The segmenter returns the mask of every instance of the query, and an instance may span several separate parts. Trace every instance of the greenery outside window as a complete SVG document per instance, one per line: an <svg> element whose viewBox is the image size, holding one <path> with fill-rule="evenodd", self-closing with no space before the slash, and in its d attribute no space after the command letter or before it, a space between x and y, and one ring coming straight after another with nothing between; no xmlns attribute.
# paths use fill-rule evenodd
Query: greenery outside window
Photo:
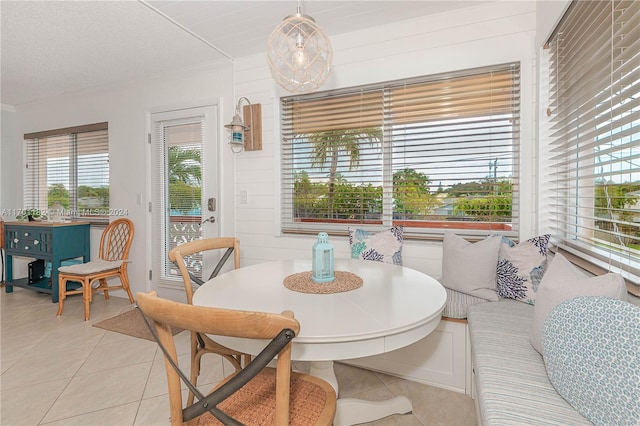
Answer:
<svg viewBox="0 0 640 426"><path fill-rule="evenodd" d="M547 44L549 57L549 94L550 144L548 153L553 173L549 174L554 196L552 200L553 227L560 247L603 269L621 273L630 280L640 284L640 1L581 2L573 1Z"/></svg>
<svg viewBox="0 0 640 426"><path fill-rule="evenodd" d="M162 287L175 288L178 284L179 270L168 258L169 251L181 244L206 237L207 228L203 221L202 200L203 194L215 187L215 182L204 177L211 176L211 170L207 173L206 164L216 164L212 161L206 162L212 152L207 152L207 141L211 140L213 126L210 120L216 111L195 107L182 110L168 111L155 113L151 115L152 142L152 163L154 171L152 178L153 197L152 210L154 275ZM195 277L202 277L205 262L201 253L196 253L185 260L188 269Z"/></svg>
<svg viewBox="0 0 640 426"><path fill-rule="evenodd" d="M347 225L376 228L403 224L406 236L439 237L445 229L455 229L465 235L486 235L496 232L517 236L519 217L518 204L520 108L520 70L518 62L476 69L281 98L282 154L282 229L284 233L346 232Z"/></svg>
<svg viewBox="0 0 640 426"><path fill-rule="evenodd" d="M126 216L126 212L112 212L109 203L109 155L108 122L89 125L25 134L26 150L26 160L24 178L24 208L36 210L42 215L46 215L50 218L55 217L88 220L95 222L106 222L111 214L115 215Z"/></svg>

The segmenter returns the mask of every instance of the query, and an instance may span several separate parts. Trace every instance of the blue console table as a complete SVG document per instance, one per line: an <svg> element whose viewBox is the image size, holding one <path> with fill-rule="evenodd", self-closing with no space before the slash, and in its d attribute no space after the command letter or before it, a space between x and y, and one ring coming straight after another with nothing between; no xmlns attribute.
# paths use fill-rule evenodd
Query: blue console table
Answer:
<svg viewBox="0 0 640 426"><path fill-rule="evenodd" d="M82 262L88 262L90 258L90 222L53 223L43 222L5 222L4 226L6 265L6 293L12 293L14 286L25 288L52 295L52 303L58 303L58 270L62 261L82 257ZM33 258L51 262L51 278L47 277L30 284L28 278L13 279L13 256Z"/></svg>

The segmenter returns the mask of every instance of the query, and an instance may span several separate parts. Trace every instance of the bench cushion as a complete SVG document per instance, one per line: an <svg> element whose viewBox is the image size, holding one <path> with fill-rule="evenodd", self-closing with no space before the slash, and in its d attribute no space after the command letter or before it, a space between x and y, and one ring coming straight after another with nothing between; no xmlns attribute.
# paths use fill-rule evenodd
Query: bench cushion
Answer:
<svg viewBox="0 0 640 426"><path fill-rule="evenodd" d="M577 297L560 304L549 315L545 322L543 336L543 353L548 375L556 390L578 411L597 425L640 425L640 308L627 302L605 297Z"/></svg>
<svg viewBox="0 0 640 426"><path fill-rule="evenodd" d="M487 300L456 291L445 287L445 290L447 294L447 299L443 313L443 317L462 319L466 319L467 317L468 307L474 304L487 302Z"/></svg>
<svg viewBox="0 0 640 426"><path fill-rule="evenodd" d="M97 259L89 262L60 267L58 268L59 272L70 274L83 275L88 275L120 268L123 264L123 260L108 261L101 259Z"/></svg>
<svg viewBox="0 0 640 426"><path fill-rule="evenodd" d="M534 306L509 299L499 301L475 304L468 307L468 322L473 354L473 365L475 376L476 397L479 409L480 423L484 425L513 425L517 424L538 425L582 425L591 423L579 413L557 393L548 378L542 356L528 343Z"/></svg>

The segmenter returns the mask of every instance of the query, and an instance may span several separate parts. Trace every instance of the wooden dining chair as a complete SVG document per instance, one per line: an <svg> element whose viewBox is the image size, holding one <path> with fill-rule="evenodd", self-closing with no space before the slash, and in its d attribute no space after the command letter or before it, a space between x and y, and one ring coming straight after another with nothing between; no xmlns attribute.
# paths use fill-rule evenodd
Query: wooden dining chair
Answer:
<svg viewBox="0 0 640 426"><path fill-rule="evenodd" d="M103 291L105 300L109 300L109 291L123 289L127 294L132 304L134 300L130 288L127 270L128 257L134 234L134 226L132 220L121 218L110 223L104 230L102 234L99 249L99 258L85 263L59 267L58 284L59 298L57 316L61 315L63 311L65 298L70 295L83 294L84 312L84 320L90 320L90 305L92 301L93 293ZM109 285L107 280L113 278L119 278L120 285ZM79 287L72 283L80 283ZM99 284L94 287L96 280Z"/></svg>
<svg viewBox="0 0 640 426"><path fill-rule="evenodd" d="M168 257L179 269L183 280L187 303L192 304L194 285L198 285L204 282L197 277L193 276L187 268L185 259L198 253L214 250L226 249L210 277L215 277L219 272L232 253L234 257L234 269L238 269L240 265L239 239L232 237L221 237L219 238L209 238L187 242L176 247L169 252ZM207 336L196 332L191 332L191 375L190 380L195 384L200 373L201 359L204 354L209 353L221 355L239 372L250 360L251 356L223 346ZM190 391L188 399L190 405L194 399L194 394Z"/></svg>
<svg viewBox="0 0 640 426"><path fill-rule="evenodd" d="M280 314L196 306L158 298L156 292L136 294L137 303L164 354L172 425L194 424L255 425L332 425L336 409L336 392L329 383L317 377L291 371L291 343L301 328L292 311L285 311ZM234 373L215 386L208 395L204 396L179 368L177 352L171 326L200 333L270 341L262 351L243 369ZM197 397L197 403L183 405L181 379ZM266 366L277 356L276 368Z"/></svg>

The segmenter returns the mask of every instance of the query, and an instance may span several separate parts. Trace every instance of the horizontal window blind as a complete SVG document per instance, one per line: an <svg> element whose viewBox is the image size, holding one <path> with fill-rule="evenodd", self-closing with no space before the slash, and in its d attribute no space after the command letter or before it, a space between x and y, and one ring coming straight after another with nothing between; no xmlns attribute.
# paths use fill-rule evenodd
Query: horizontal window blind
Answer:
<svg viewBox="0 0 640 426"><path fill-rule="evenodd" d="M458 72L282 98L281 103L282 147L282 228L284 232L315 232L319 230L345 232L348 224L368 225L372 227L403 225L407 235L442 234L444 228L453 228L472 235L501 231L515 235L518 227L518 214L520 74L519 64L514 63Z"/></svg>
<svg viewBox="0 0 640 426"><path fill-rule="evenodd" d="M109 202L109 144L107 123L98 123L90 125L28 134L24 134L26 146L25 155L26 160L24 178L24 209L38 209L42 215L65 218L81 218L93 221L102 221L107 219L111 213ZM127 215L123 210L122 215Z"/></svg>
<svg viewBox="0 0 640 426"><path fill-rule="evenodd" d="M155 213L153 222L154 244L154 265L159 274L157 278L163 287L182 288L182 281L174 279L180 276L179 270L168 258L169 251L181 244L202 238L202 197L204 164L202 160L205 148L204 137L205 116L191 112L175 111L153 115L153 156L154 178L153 210ZM189 271L198 277L202 277L203 259L201 252L184 259Z"/></svg>
<svg viewBox="0 0 640 426"><path fill-rule="evenodd" d="M202 135L202 123L170 123L164 122L164 141L167 148L167 174L169 186L169 198L171 213L177 215L185 215L194 214L199 217L201 213L201 203L202 171L201 152L203 136Z"/></svg>
<svg viewBox="0 0 640 426"><path fill-rule="evenodd" d="M640 1L573 1L548 44L550 60L550 93L551 147L550 156L554 172L550 178L555 193L552 202L555 232L560 246L609 270L625 273L629 277L640 278Z"/></svg>

